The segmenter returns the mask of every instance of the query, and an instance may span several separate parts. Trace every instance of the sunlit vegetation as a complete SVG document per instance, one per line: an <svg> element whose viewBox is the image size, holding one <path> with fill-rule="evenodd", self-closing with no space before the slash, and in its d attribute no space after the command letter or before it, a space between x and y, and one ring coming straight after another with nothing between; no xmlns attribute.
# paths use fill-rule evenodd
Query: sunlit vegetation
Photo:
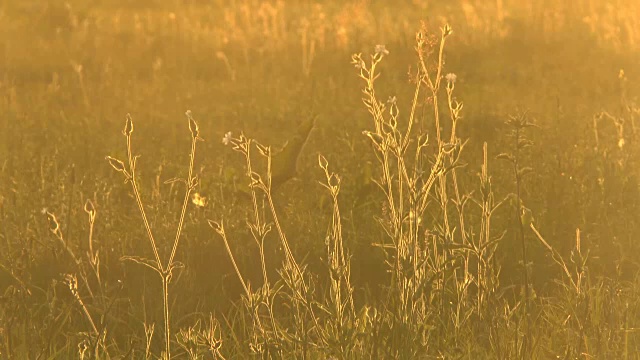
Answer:
<svg viewBox="0 0 640 360"><path fill-rule="evenodd" d="M639 359L640 349L640 213L639 120L640 2L605 0L516 1L508 0L291 2L279 1L51 1L0 2L0 263L0 358L14 359L460 359Z"/></svg>

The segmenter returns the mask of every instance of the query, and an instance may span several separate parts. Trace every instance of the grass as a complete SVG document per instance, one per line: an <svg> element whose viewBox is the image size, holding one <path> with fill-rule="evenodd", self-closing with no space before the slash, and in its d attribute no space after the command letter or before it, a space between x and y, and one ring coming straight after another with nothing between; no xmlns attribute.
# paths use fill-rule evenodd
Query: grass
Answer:
<svg viewBox="0 0 640 360"><path fill-rule="evenodd" d="M581 0L576 2L467 1L411 3L330 3L150 1L85 5L79 2L9 2L0 4L3 34L0 170L0 358L176 358L203 359L267 358L354 359L364 358L635 359L640 352L637 241L640 198L637 164L637 5L631 2Z"/></svg>

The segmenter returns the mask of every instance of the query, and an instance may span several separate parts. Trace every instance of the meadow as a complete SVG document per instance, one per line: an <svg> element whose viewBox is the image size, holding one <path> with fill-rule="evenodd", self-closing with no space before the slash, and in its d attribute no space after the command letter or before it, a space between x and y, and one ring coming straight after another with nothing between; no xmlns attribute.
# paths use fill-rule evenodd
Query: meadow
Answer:
<svg viewBox="0 0 640 360"><path fill-rule="evenodd" d="M640 213L639 120L640 3L629 0L543 0L307 1L213 0L3 1L0 8L0 359L640 359Z"/></svg>

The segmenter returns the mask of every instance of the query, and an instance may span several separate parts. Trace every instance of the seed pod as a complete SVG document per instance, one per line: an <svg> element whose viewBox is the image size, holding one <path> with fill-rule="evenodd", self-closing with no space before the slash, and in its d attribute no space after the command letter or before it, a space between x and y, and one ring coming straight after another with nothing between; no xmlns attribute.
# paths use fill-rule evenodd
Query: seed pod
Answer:
<svg viewBox="0 0 640 360"><path fill-rule="evenodd" d="M87 199L85 203L84 209L85 211L89 216L92 223L94 222L96 214L96 211L94 205L91 201L90 199Z"/></svg>
<svg viewBox="0 0 640 360"><path fill-rule="evenodd" d="M133 131L133 123L132 118L130 114L127 114L126 117L126 122L125 127L123 131L123 134L128 137L130 136Z"/></svg>

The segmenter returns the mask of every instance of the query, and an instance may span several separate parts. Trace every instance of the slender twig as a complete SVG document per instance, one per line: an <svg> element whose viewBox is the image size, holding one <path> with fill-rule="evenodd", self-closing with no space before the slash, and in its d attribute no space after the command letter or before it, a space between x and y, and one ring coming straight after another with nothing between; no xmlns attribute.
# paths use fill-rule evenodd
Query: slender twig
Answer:
<svg viewBox="0 0 640 360"><path fill-rule="evenodd" d="M144 259L129 256L122 259L131 260L151 268L160 275L162 282L163 314L165 329L165 355L167 359L171 359L170 336L169 285L171 281L174 269L180 265L174 261L183 227L186 212L191 192L197 184L197 179L193 175L193 170L196 151L196 142L200 140L198 127L189 110L186 114L192 139L188 175L187 179L174 179L166 182L184 182L186 186L185 195L171 253L166 264L162 262L152 230L148 220L137 184L136 169L137 156L133 156L132 145L133 121L130 115L127 115L124 132L126 139L127 147L128 169L121 160L108 156L107 159L115 170L122 173L125 177L125 182L130 182L148 237L156 262L150 263Z"/></svg>

